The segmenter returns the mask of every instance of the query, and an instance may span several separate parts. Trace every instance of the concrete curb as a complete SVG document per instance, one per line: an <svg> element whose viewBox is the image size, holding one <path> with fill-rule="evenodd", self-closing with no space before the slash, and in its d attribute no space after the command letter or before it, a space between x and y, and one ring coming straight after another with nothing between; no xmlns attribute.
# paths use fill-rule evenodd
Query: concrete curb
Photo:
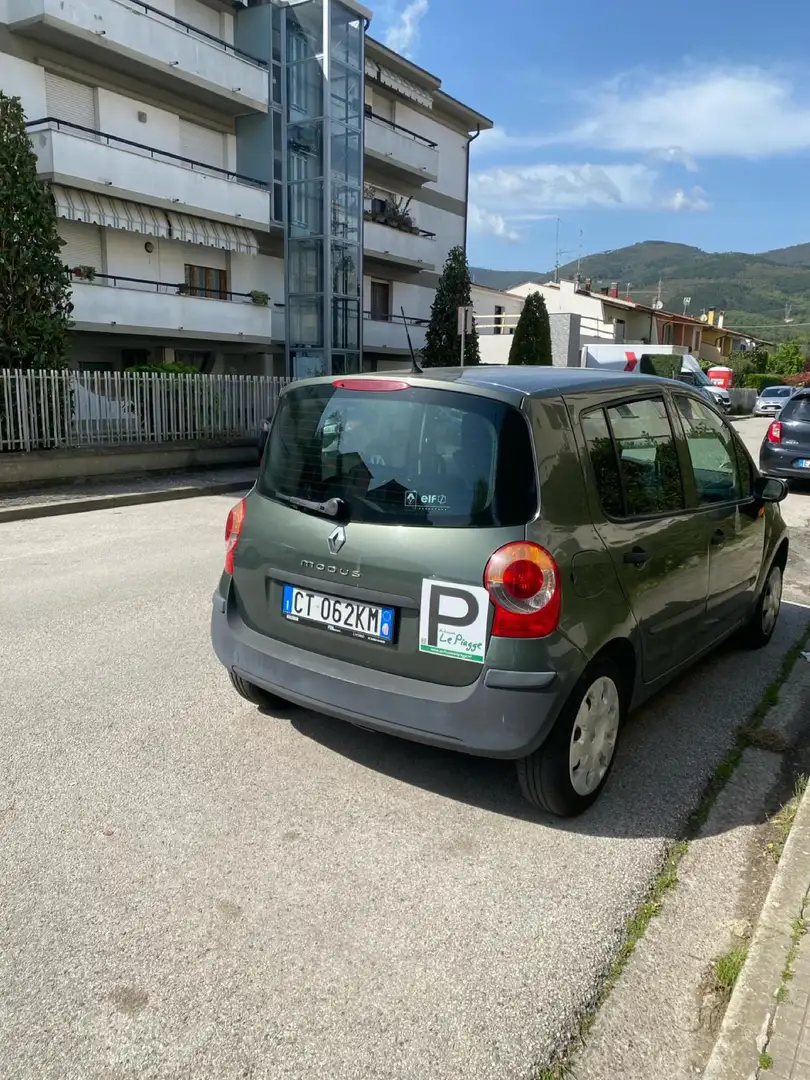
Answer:
<svg viewBox="0 0 810 1080"><path fill-rule="evenodd" d="M802 800L755 930L746 962L737 983L711 1056L703 1074L703 1080L753 1080L757 1073L763 1036L768 1032L777 1008L776 996L782 981L782 975L792 943L792 922L799 915L810 884L810 799L806 795Z"/></svg>
<svg viewBox="0 0 810 1080"><path fill-rule="evenodd" d="M253 483L248 480L242 482L232 481L185 487L171 488L135 493L126 493L73 499L69 501L24 505L10 508L0 509L0 523L65 515L105 509L199 497L210 495L233 493L249 489Z"/></svg>

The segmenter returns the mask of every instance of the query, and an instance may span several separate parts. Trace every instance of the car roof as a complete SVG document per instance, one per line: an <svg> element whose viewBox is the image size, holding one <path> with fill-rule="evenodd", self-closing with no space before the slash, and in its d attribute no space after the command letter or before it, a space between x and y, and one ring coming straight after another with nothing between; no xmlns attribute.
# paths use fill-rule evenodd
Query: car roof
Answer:
<svg viewBox="0 0 810 1080"><path fill-rule="evenodd" d="M491 391L502 396L549 396L581 391L586 392L602 390L615 391L643 386L660 387L662 381L677 385L680 390L690 389L681 383L655 376L595 368L576 368L545 366L476 365L469 367L427 368L420 372L405 370L347 376L352 379L386 380L400 379L416 385L420 383L448 383L479 392ZM335 375L300 381L310 383L335 382Z"/></svg>

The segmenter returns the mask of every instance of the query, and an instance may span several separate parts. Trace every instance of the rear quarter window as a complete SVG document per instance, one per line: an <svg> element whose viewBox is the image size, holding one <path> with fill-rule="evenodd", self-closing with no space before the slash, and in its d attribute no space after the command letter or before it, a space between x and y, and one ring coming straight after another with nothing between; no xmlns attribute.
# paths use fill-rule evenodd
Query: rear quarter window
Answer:
<svg viewBox="0 0 810 1080"><path fill-rule="evenodd" d="M527 419L515 406L481 396L419 387L382 392L344 390L328 383L293 387L283 396L272 428L257 487L263 496L281 501L297 498L321 502L337 497L347 505L349 519L374 524L394 524L420 527L504 527L525 525L537 512L536 470Z"/></svg>

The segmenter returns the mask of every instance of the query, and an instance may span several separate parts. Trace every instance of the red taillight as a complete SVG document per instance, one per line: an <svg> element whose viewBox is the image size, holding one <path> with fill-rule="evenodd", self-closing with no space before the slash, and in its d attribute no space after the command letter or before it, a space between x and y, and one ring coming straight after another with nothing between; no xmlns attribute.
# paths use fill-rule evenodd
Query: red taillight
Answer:
<svg viewBox="0 0 810 1080"><path fill-rule="evenodd" d="M560 575L556 562L546 550L537 544L526 542L514 542L506 545L494 553L488 561L484 576L484 584L495 608L492 630L492 636L514 638L531 638L547 636L555 630L559 622L561 603Z"/></svg>
<svg viewBox="0 0 810 1080"><path fill-rule="evenodd" d="M777 444L781 443L782 437L782 423L774 420L769 427L767 435L768 442Z"/></svg>
<svg viewBox="0 0 810 1080"><path fill-rule="evenodd" d="M246 503L244 498L229 511L225 528L225 535L226 549L224 571L229 574L233 574L234 555L244 520Z"/></svg>
<svg viewBox="0 0 810 1080"><path fill-rule="evenodd" d="M360 378L342 378L334 381L333 386L339 389L355 391L389 392L409 389L409 383L399 380Z"/></svg>

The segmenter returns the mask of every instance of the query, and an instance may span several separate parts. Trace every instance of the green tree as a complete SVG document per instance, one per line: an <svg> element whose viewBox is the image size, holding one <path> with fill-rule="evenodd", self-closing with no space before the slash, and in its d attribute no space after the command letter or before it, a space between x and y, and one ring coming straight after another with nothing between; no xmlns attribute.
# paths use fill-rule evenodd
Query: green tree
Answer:
<svg viewBox="0 0 810 1080"><path fill-rule="evenodd" d="M20 99L0 92L0 367L31 369L59 369L67 366L67 333L71 325L70 272L62 260L55 209L50 191L37 177L37 161L25 129L25 119Z"/></svg>
<svg viewBox="0 0 810 1080"><path fill-rule="evenodd" d="M721 365L730 367L735 374L735 386L741 386L744 378L748 375L758 373L763 373L767 370L768 352L759 347L747 350L733 350L728 357L720 361Z"/></svg>
<svg viewBox="0 0 810 1080"><path fill-rule="evenodd" d="M427 367L460 366L461 340L458 331L458 307L472 307L471 290L471 280L465 251L460 245L450 250L447 257L432 306L430 319L426 335L426 344L422 354L422 366ZM473 328L472 333L465 335L464 366L480 364L480 357L477 331Z"/></svg>
<svg viewBox="0 0 810 1080"><path fill-rule="evenodd" d="M508 364L513 365L551 365L553 361L549 318L544 298L540 292L532 292L526 299L514 334L510 350Z"/></svg>
<svg viewBox="0 0 810 1080"><path fill-rule="evenodd" d="M805 356L800 346L795 342L788 342L781 345L769 358L766 370L770 374L781 376L791 376L801 373L805 362Z"/></svg>

